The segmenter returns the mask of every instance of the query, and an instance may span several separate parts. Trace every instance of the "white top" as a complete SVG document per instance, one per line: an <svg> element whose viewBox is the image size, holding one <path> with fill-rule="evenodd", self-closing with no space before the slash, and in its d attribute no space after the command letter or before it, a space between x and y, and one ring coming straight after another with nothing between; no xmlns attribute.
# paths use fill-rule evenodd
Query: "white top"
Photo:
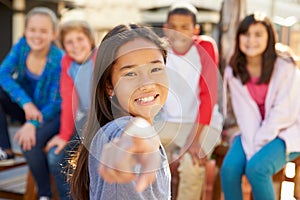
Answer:
<svg viewBox="0 0 300 200"><path fill-rule="evenodd" d="M169 92L167 100L165 105L163 109L163 115L165 120L171 122L182 123L194 123L196 119L198 112L199 102L199 83L202 66L201 67L200 56L194 44L185 55L176 55L170 48L169 50L167 59L166 64L168 74L169 82Z"/></svg>

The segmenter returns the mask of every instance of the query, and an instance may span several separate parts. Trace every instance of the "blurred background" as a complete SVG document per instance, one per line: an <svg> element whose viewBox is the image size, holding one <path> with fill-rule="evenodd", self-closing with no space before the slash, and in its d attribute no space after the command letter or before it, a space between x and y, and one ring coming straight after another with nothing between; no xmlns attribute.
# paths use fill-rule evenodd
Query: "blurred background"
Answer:
<svg viewBox="0 0 300 200"><path fill-rule="evenodd" d="M156 27L161 27L166 18L166 13L169 6L179 0L0 0L0 23L2 28L0 40L0 62L4 58L13 44L22 36L24 28L24 18L27 12L32 8L36 6L46 6L50 8L57 14L61 21L65 21L71 19L82 19L86 20L92 25L96 32L97 43L101 40L103 34L116 25L121 23L136 22ZM197 17L197 21L201 26L201 34L211 35L216 40L220 47L222 42L221 37L226 38L225 42L229 47L234 45L230 43L234 35L235 27L238 21L246 15L255 11L263 11L272 19L276 26L280 42L289 45L295 52L300 57L300 0L188 0L197 7L199 13Z"/></svg>
<svg viewBox="0 0 300 200"><path fill-rule="evenodd" d="M94 29L96 34L97 44L99 43L106 32L113 27L121 23L127 23L134 22L148 25L154 27L161 27L166 20L168 8L173 3L179 0L0 0L0 26L2 30L0 36L0 64L14 43L23 35L25 15L32 8L38 6L46 6L54 11L62 22L72 19L79 19L88 21ZM279 42L288 46L295 52L296 56L300 57L300 0L181 0L191 2L198 10L197 22L201 27L201 34L211 35L216 41L218 45L221 59L220 64L222 68L227 63L232 51L234 44L235 32L239 21L246 15L257 11L261 11L271 18L275 25L278 35ZM5 177L11 178L19 175L14 172L10 172L0 176L0 186L4 184ZM23 174L21 178L23 182L21 183L22 191L24 191L24 184L26 180L26 169L24 169L18 174ZM293 185L282 192L285 195L289 189L294 189ZM161 29L156 29L158 34L162 34ZM294 190L300 192L300 188ZM290 194L294 193L291 190Z"/></svg>

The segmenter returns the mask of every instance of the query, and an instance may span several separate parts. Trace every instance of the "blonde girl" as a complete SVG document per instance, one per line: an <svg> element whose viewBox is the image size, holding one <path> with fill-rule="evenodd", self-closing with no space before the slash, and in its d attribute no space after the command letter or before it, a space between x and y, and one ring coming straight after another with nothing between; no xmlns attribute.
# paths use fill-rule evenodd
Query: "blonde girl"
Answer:
<svg viewBox="0 0 300 200"><path fill-rule="evenodd" d="M27 14L25 22L25 31L24 35L12 48L2 63L0 69L0 124L1 128L0 139L0 150L2 155L0 163L10 162L14 156L11 150L11 146L8 135L6 116L8 115L22 123L21 127L16 133L14 138L20 145L29 167L32 173L38 188L38 193L39 199L50 199L52 195L51 191L48 164L53 161L48 159L47 154L44 150L47 141L57 133L59 128L59 120L61 99L59 91L59 84L61 68L60 62L63 54L62 50L55 46L53 42L57 34L57 19L54 13L50 9L43 7L35 7Z"/></svg>

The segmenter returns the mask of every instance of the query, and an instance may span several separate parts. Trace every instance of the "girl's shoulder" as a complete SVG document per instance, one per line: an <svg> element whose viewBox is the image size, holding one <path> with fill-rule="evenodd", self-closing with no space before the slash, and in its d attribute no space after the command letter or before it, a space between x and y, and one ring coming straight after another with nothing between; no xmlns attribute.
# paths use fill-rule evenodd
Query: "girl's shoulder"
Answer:
<svg viewBox="0 0 300 200"><path fill-rule="evenodd" d="M280 43L276 43L275 47L277 55L278 55L278 57L288 62L293 62L291 63L296 64L296 61L299 59L295 52L287 45Z"/></svg>
<svg viewBox="0 0 300 200"><path fill-rule="evenodd" d="M64 51L55 45L53 43L50 47L49 52L47 58L48 56L47 62L48 60L48 64L49 64L55 68L61 69L61 61L64 54Z"/></svg>
<svg viewBox="0 0 300 200"><path fill-rule="evenodd" d="M64 51L54 44L51 44L49 54L55 56L60 56L62 59L63 54L64 56Z"/></svg>
<svg viewBox="0 0 300 200"><path fill-rule="evenodd" d="M273 81L278 80L282 80L291 79L291 77L293 77L299 79L300 77L300 73L299 69L295 63L291 61L281 57L278 57L276 60L273 71L272 78Z"/></svg>
<svg viewBox="0 0 300 200"><path fill-rule="evenodd" d="M117 138L121 136L125 128L131 117L129 116L125 117L118 118L108 123L99 129L93 138L92 141L90 149L90 154L95 155L96 155L100 154L101 150L105 144L110 142L115 138Z"/></svg>
<svg viewBox="0 0 300 200"><path fill-rule="evenodd" d="M25 36L22 36L18 41L16 44L23 45L27 45L28 46L27 40L26 40Z"/></svg>
<svg viewBox="0 0 300 200"><path fill-rule="evenodd" d="M297 64L292 60L288 58L280 56L278 56L276 60L274 68L278 71L292 71L297 70Z"/></svg>
<svg viewBox="0 0 300 200"><path fill-rule="evenodd" d="M24 54L27 54L24 52L29 52L30 50L30 48L25 37L26 36L22 36L14 45L14 48L15 50Z"/></svg>
<svg viewBox="0 0 300 200"><path fill-rule="evenodd" d="M98 135L105 135L106 139L107 137L109 141L117 137L120 137L124 130L127 124L130 120L133 117L131 116L126 116L118 118L117 118L106 124L105 126L101 127L97 134Z"/></svg>

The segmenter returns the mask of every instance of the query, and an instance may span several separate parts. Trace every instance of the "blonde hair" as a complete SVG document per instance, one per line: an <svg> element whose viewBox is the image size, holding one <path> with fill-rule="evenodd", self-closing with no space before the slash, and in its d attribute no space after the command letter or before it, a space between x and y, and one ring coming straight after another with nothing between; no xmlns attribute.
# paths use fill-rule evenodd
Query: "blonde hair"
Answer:
<svg viewBox="0 0 300 200"><path fill-rule="evenodd" d="M56 32L58 29L58 20L56 14L50 9L46 7L36 7L32 9L27 13L25 20L25 28L27 27L29 19L33 16L38 15L43 15L48 17L51 21L53 26L53 30Z"/></svg>
<svg viewBox="0 0 300 200"><path fill-rule="evenodd" d="M65 49L64 44L65 35L71 31L78 31L84 33L89 39L92 45L92 49L95 48L95 40L93 31L91 27L86 21L78 20L74 20L63 23L60 27L59 38L59 40L61 45L63 49Z"/></svg>

